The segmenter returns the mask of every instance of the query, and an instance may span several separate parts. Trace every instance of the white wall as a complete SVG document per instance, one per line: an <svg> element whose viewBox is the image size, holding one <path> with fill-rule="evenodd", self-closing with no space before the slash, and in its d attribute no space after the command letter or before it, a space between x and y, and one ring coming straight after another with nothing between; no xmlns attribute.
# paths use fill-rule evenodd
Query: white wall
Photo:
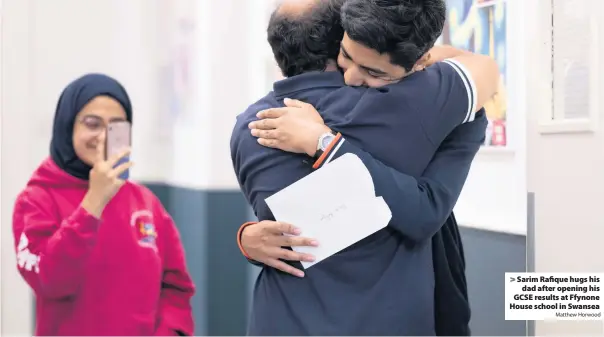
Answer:
<svg viewBox="0 0 604 337"><path fill-rule="evenodd" d="M2 288L2 270L0 266L0 335L2 332ZM0 51L0 124L1 122L1 115L2 107L1 109L2 95L2 85L3 81L2 80L2 54ZM0 0L0 42L2 37L2 25L3 27L2 16L3 13L2 8L2 0ZM0 258L2 255L2 233L4 232L0 225ZM2 129L0 126L0 158L2 158ZM0 204L0 222L3 221L2 214L2 208ZM2 176L0 173L0 191L2 184ZM0 49L1 47L1 41L0 43ZM1 194L0 199L1 201Z"/></svg>
<svg viewBox="0 0 604 337"><path fill-rule="evenodd" d="M603 3L598 1L591 2L567 0L549 1L526 1L527 34L531 48L526 54L527 64L533 65L527 76L527 87L532 94L529 99L531 113L527 114L529 166L528 175L528 187L535 197L535 272L549 272L598 273L604 271L603 219L602 214L604 182L604 100L604 79L601 75L604 24ZM540 336L604 336L604 326L602 321L580 321L560 320L556 321L539 321L535 323L536 334ZM575 62L582 62L590 68L586 74L566 70L564 76L557 77L566 66ZM582 27L575 24L577 18L586 25ZM554 24L552 38L552 20Z"/></svg>
<svg viewBox="0 0 604 337"><path fill-rule="evenodd" d="M466 184L455 209L458 222L464 226L499 232L526 235L527 218L526 161L526 102L524 81L525 73L524 54L525 56L524 23L525 9L522 1L513 1L507 0L507 62L508 118L507 137L509 146L505 148L483 148L478 154L473 164Z"/></svg>
<svg viewBox="0 0 604 337"><path fill-rule="evenodd" d="M28 9L27 2L4 1L2 11L2 83L7 83L6 79L13 78L10 86L3 85L1 106L2 118L1 124L2 134L2 150L1 173L2 180L1 197L2 218L0 219L1 227L1 261L0 266L2 273L1 283L2 303L2 334L30 335L31 315L29 291L16 272L12 233L10 228L12 206L14 198L27 179L27 171L32 169L29 158L28 149L32 132L27 133L27 115L30 101L26 94L29 82L27 65L29 56L26 51L28 43Z"/></svg>

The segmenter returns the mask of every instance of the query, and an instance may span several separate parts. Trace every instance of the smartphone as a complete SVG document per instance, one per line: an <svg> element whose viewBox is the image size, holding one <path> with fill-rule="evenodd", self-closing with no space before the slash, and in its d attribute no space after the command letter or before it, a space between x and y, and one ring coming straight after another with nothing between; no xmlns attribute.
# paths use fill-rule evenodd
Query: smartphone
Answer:
<svg viewBox="0 0 604 337"><path fill-rule="evenodd" d="M124 149L131 147L131 124L127 121L115 121L109 123L107 127L106 142L105 146L106 152L106 158L110 158L115 155L119 155ZM129 156L125 156L119 160L115 167L130 160ZM120 179L125 180L129 178L129 170L125 170L120 176Z"/></svg>

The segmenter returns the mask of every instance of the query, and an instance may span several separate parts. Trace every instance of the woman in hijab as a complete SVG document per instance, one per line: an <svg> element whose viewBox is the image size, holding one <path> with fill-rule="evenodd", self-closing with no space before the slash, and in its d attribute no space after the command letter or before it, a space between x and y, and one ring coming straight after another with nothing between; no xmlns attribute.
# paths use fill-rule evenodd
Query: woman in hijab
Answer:
<svg viewBox="0 0 604 337"><path fill-rule="evenodd" d="M17 251L18 269L36 295L36 335L105 335L192 335L194 331L190 300L195 290L186 267L184 253L179 234L172 220L157 198L145 187L118 177L133 164L119 160L128 156L127 150L116 157L105 159L105 130L108 123L116 121L132 121L132 107L126 91L116 80L102 74L89 74L75 80L64 89L56 108L50 152L50 157L43 161L17 199L13 216L13 230Z"/></svg>

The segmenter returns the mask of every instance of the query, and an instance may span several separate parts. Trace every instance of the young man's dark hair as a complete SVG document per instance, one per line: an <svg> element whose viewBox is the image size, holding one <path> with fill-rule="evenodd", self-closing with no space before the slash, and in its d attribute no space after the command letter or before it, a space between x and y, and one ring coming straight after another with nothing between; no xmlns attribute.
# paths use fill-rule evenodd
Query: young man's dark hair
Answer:
<svg viewBox="0 0 604 337"><path fill-rule="evenodd" d="M336 60L338 55L342 38L344 33L340 19L340 12L343 0L327 0L309 4L305 9L297 13L285 10L282 4L271 16L267 31L268 41L272 49L276 61L284 76L289 77L312 71L322 71L326 69L329 60Z"/></svg>
<svg viewBox="0 0 604 337"><path fill-rule="evenodd" d="M347 0L341 9L341 21L345 31L350 39L376 51L382 54L389 54L392 64L401 66L407 71L411 71L416 62L420 60L423 55L431 49L442 32L446 16L446 6L444 0Z"/></svg>

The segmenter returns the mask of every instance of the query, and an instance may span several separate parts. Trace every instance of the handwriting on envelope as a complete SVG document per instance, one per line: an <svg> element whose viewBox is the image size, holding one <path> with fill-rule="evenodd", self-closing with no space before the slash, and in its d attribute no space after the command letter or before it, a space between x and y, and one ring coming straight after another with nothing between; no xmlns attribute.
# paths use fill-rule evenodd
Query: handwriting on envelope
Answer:
<svg viewBox="0 0 604 337"><path fill-rule="evenodd" d="M313 262L303 262L303 267L308 268L315 264L387 226L391 218L391 212L384 200L380 197L376 197L371 175L359 157L353 154L345 154L265 200L277 220L293 224L302 230L302 235L313 238L319 241L319 247L292 247L295 251L313 254L317 259Z"/></svg>
<svg viewBox="0 0 604 337"><path fill-rule="evenodd" d="M339 211L346 211L348 208L346 204L342 204L338 206L332 211L326 213L321 216L320 221L328 221L333 219L335 215L336 217Z"/></svg>

